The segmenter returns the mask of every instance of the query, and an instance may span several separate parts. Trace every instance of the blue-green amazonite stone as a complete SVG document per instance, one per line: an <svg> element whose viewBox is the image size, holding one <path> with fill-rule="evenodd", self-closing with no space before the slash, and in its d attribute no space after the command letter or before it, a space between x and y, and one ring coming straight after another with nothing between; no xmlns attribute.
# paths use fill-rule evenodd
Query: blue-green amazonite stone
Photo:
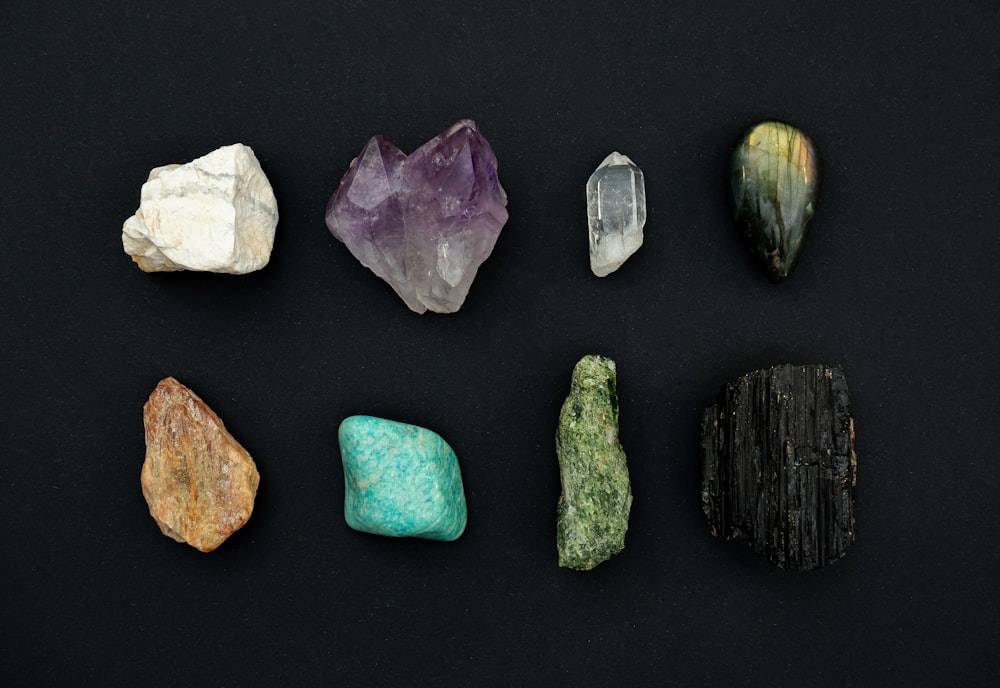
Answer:
<svg viewBox="0 0 1000 688"><path fill-rule="evenodd" d="M457 457L449 445L436 433L418 426L369 416L350 416L341 423L338 434L345 475L345 518L350 528L375 534L398 537L417 537L448 541L457 539L464 531L467 519L467 508Z"/></svg>

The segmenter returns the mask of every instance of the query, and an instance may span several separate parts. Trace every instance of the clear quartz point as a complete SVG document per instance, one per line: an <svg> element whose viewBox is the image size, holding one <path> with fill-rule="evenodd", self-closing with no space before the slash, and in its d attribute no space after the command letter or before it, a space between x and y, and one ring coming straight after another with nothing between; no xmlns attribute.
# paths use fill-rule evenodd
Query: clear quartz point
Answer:
<svg viewBox="0 0 1000 688"><path fill-rule="evenodd" d="M646 219L646 205L643 173L628 156L615 152L608 155L591 176L586 185L591 269L596 276L603 277L615 271L643 244L643 229Z"/></svg>

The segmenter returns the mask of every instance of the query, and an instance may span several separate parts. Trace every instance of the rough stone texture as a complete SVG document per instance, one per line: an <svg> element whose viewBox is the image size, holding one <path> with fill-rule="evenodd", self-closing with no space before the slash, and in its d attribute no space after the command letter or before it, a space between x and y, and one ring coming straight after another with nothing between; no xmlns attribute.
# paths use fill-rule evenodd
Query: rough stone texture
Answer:
<svg viewBox="0 0 1000 688"><path fill-rule="evenodd" d="M368 416L352 416L341 422L338 435L345 476L345 519L351 528L368 533L398 537L414 537L450 541L460 537L466 526L467 510L462 479L457 458L450 446L436 433L414 425Z"/></svg>
<svg viewBox="0 0 1000 688"><path fill-rule="evenodd" d="M702 505L714 535L742 542L773 564L785 568L805 570L823 566L843 556L855 536L854 507L856 468L853 426L845 377L840 369L819 365L783 365L749 373L723 387L716 404L705 411L702 424Z"/></svg>
<svg viewBox="0 0 1000 688"><path fill-rule="evenodd" d="M152 515L164 534L180 542L185 542L203 552L213 551L250 518L259 482L259 475L253 459L229 433L220 419L196 394L173 378L168 376L157 385L144 407L146 456L141 473L142 490Z"/></svg>
<svg viewBox="0 0 1000 688"><path fill-rule="evenodd" d="M462 120L408 156L381 136L374 136L354 161L327 205L326 223L333 236L342 241L359 261L388 283L414 312L455 312L462 306L481 263L489 256L508 217L505 193L498 180L495 154L472 120Z"/></svg>
<svg viewBox="0 0 1000 688"><path fill-rule="evenodd" d="M596 276L603 277L617 270L643 244L643 229L646 219L646 205L643 173L627 156L614 152L607 157L590 177L586 186L591 269Z"/></svg>
<svg viewBox="0 0 1000 688"><path fill-rule="evenodd" d="M139 210L124 222L122 240L124 249L144 272L189 270L241 274L257 270L265 266L270 258L278 217L277 207L273 191L252 150L242 143L220 148L185 165L170 165L154 168L142 188Z"/></svg>
<svg viewBox="0 0 1000 688"><path fill-rule="evenodd" d="M734 151L731 168L734 203L737 223L755 253L762 260L770 280L780 282L791 274L800 256L815 209L819 187L819 169L818 154L811 140L802 132L787 124L779 122L763 122L749 129Z"/></svg>
<svg viewBox="0 0 1000 688"><path fill-rule="evenodd" d="M608 358L590 355L582 358L574 368L570 392L562 407L556 439L562 489L557 508L557 552L560 566L580 570L590 570L623 549L632 499L626 457L618 436L618 409L615 362Z"/></svg>

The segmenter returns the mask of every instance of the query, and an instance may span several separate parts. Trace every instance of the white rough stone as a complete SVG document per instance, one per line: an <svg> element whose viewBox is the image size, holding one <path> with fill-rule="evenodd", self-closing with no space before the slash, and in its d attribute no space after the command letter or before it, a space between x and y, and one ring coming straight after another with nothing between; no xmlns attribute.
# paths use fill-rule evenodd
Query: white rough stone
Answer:
<svg viewBox="0 0 1000 688"><path fill-rule="evenodd" d="M590 258L592 272L599 277L604 277L618 269L643 243L643 227L646 220L646 205L643 173L627 156L614 152L605 159L588 180L587 193Z"/></svg>
<svg viewBox="0 0 1000 688"><path fill-rule="evenodd" d="M139 210L124 222L122 237L123 247L144 272L189 270L244 274L264 267L270 258L278 216L277 206L272 189L251 148L240 143L223 147L183 165L170 165L154 168L142 188Z"/></svg>

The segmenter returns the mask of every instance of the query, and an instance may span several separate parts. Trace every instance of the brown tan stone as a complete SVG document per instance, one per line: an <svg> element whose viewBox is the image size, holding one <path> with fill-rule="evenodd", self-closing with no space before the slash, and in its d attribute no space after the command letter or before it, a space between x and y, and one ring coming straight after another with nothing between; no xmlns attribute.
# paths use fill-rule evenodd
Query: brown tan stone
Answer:
<svg viewBox="0 0 1000 688"><path fill-rule="evenodd" d="M164 534L180 542L185 542L203 552L213 551L234 532L244 525L251 515L259 482L259 474L251 456L227 431L222 421L196 394L173 378L169 376L159 383L144 406L146 455L141 474L142 490L152 515Z"/></svg>

